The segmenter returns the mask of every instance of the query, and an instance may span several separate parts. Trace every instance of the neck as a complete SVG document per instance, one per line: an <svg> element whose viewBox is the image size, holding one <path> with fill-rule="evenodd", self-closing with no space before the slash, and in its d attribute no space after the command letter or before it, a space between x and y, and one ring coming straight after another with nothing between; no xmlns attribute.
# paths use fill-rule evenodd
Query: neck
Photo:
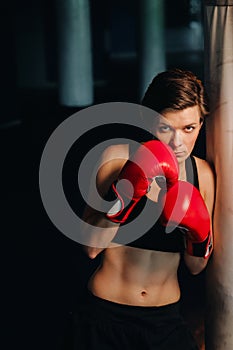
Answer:
<svg viewBox="0 0 233 350"><path fill-rule="evenodd" d="M185 161L181 162L183 163L179 163L179 180L187 181L185 180L187 180L186 169L185 165Z"/></svg>

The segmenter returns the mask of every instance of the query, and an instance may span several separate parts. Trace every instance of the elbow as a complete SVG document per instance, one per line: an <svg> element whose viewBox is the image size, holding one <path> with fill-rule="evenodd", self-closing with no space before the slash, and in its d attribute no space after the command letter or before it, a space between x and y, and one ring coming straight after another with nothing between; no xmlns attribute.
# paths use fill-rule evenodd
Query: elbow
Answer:
<svg viewBox="0 0 233 350"><path fill-rule="evenodd" d="M95 251L91 250L88 254L88 257L92 260L93 260L97 257L99 253Z"/></svg>
<svg viewBox="0 0 233 350"><path fill-rule="evenodd" d="M196 276L200 274L205 268L201 268L199 269L194 270L190 269L189 270L191 274L191 275Z"/></svg>
<svg viewBox="0 0 233 350"><path fill-rule="evenodd" d="M85 246L84 249L85 252L90 259L93 260L97 257L102 250L103 249L93 247Z"/></svg>
<svg viewBox="0 0 233 350"><path fill-rule="evenodd" d="M206 267L208 262L208 258L196 257L190 255L186 253L185 254L184 258L185 262L185 263L189 271L192 275L197 275L201 273Z"/></svg>
<svg viewBox="0 0 233 350"><path fill-rule="evenodd" d="M198 258L199 261L195 264L194 263L191 267L189 264L189 270L191 274L195 276L199 274L203 271L204 271L207 265L207 260L202 258Z"/></svg>

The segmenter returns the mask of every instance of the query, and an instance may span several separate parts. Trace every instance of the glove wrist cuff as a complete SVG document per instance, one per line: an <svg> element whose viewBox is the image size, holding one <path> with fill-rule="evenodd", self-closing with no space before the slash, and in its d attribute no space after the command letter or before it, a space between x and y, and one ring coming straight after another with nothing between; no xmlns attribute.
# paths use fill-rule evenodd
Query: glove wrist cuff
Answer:
<svg viewBox="0 0 233 350"><path fill-rule="evenodd" d="M140 198L137 200L130 200L127 198L123 198L117 191L114 183L113 183L106 197L107 200L113 200L115 199L116 201L106 214L106 218L113 222L118 223L123 223L125 222Z"/></svg>
<svg viewBox="0 0 233 350"><path fill-rule="evenodd" d="M207 237L204 241L200 242L194 242L187 238L186 241L186 249L188 254L193 256L207 258L209 257L212 251L213 248L212 235L210 231Z"/></svg>

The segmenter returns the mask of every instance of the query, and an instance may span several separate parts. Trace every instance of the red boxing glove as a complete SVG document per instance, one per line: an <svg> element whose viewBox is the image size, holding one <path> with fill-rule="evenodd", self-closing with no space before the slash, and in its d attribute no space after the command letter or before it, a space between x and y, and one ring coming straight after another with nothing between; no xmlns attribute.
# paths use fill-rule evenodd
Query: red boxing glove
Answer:
<svg viewBox="0 0 233 350"><path fill-rule="evenodd" d="M163 210L161 216L162 224L170 228L179 227L185 231L186 241L186 247L188 254L195 256L207 258L210 254L212 250L212 238L210 224L210 217L204 201L199 191L190 183L183 181L178 181L175 185L168 189L167 193L163 193L161 200L163 204Z"/></svg>
<svg viewBox="0 0 233 350"><path fill-rule="evenodd" d="M113 192L118 201L117 202L106 215L111 221L119 223L124 223L135 206L144 195L149 191L152 180L157 178L157 182L160 186L167 184L168 188L178 181L178 162L171 148L167 145L157 140L153 140L147 142L140 146L136 152L125 164L119 175L117 182L111 186L110 192ZM161 182L161 176L165 181Z"/></svg>

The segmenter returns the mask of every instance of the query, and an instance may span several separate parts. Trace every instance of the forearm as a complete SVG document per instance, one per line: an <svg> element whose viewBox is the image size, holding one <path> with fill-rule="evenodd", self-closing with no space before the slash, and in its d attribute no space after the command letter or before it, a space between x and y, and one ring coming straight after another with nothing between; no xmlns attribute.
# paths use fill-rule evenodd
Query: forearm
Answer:
<svg viewBox="0 0 233 350"><path fill-rule="evenodd" d="M189 239L186 240L186 249L184 253L184 260L190 272L195 275L195 274L199 274L202 270L204 270L212 253L213 247L213 242L212 233L210 232L203 246L203 243L195 243L189 242ZM198 245L202 245L200 249L198 249ZM196 245L194 246L196 247L191 249L192 245ZM201 253L200 255L194 253Z"/></svg>
<svg viewBox="0 0 233 350"><path fill-rule="evenodd" d="M114 223L107 219L104 213L103 214L99 213L93 213L85 217L82 227L82 238L84 250L91 259L93 259L101 252L106 248L115 247L116 245L112 241L116 234L119 228L119 224Z"/></svg>
<svg viewBox="0 0 233 350"><path fill-rule="evenodd" d="M187 251L185 251L184 254L184 261L187 267L191 274L196 275L203 271L207 265L209 258L206 258L193 256L187 253Z"/></svg>

